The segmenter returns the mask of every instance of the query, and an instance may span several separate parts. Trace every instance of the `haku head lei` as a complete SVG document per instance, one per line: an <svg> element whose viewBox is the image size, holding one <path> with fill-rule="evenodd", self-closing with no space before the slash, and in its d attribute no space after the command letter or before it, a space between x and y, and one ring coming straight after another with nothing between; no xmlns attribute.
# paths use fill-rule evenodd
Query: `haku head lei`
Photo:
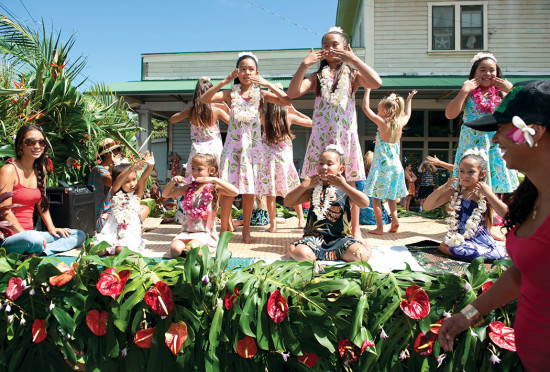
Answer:
<svg viewBox="0 0 550 372"><path fill-rule="evenodd" d="M480 157L486 162L490 161L489 160L487 152L483 148L479 148L475 147L477 148L471 148L465 151L464 155L462 156L472 155L476 155Z"/></svg>
<svg viewBox="0 0 550 372"><path fill-rule="evenodd" d="M259 59L251 52L242 52L238 54L238 58L240 58L244 56L248 56L254 59L257 65L259 63Z"/></svg>
<svg viewBox="0 0 550 372"><path fill-rule="evenodd" d="M113 159L113 161L115 166L116 166L124 164L131 164L130 160L127 158L117 158Z"/></svg>
<svg viewBox="0 0 550 372"><path fill-rule="evenodd" d="M344 151L343 151L342 147L336 144L331 144L327 146L326 147L324 151L334 151L336 152L340 155L344 155Z"/></svg>
<svg viewBox="0 0 550 372"><path fill-rule="evenodd" d="M342 28L337 26L332 26L334 27L330 27L327 33L332 33L334 32L343 34L344 33Z"/></svg>
<svg viewBox="0 0 550 372"><path fill-rule="evenodd" d="M207 76L203 76L199 78L199 80L203 80L207 82L211 81L209 80L211 79Z"/></svg>
<svg viewBox="0 0 550 372"><path fill-rule="evenodd" d="M495 63L499 63L498 62L496 58L492 53L480 52L476 54L471 61L472 64L479 60L480 59L484 58L488 58L492 59Z"/></svg>

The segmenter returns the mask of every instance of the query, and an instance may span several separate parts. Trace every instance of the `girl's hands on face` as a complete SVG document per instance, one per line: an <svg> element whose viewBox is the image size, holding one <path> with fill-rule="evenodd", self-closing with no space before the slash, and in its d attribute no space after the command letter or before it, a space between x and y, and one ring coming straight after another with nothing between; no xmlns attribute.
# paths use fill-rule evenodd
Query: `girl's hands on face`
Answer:
<svg viewBox="0 0 550 372"><path fill-rule="evenodd" d="M315 175L310 177L306 177L302 182L302 186L309 189L309 188L313 188L319 183L321 179L319 175L317 174Z"/></svg>
<svg viewBox="0 0 550 372"><path fill-rule="evenodd" d="M458 181L459 180L455 177L451 177L453 178L449 178L446 183L442 186L443 191L447 191L454 188L456 185Z"/></svg>
<svg viewBox="0 0 550 372"><path fill-rule="evenodd" d="M335 187L341 188L346 183L347 183L342 173L339 173L335 175L331 174L327 174L326 179L327 183L330 185L337 186Z"/></svg>
<svg viewBox="0 0 550 372"><path fill-rule="evenodd" d="M355 55L351 48L349 44L343 50L337 49L331 49L331 52L335 59L336 59L345 63L353 63L353 58L354 60Z"/></svg>
<svg viewBox="0 0 550 372"><path fill-rule="evenodd" d="M305 58L303 61L304 64L308 66L312 65L322 60L323 58L323 56L322 51L315 52L313 48L312 48L310 52Z"/></svg>
<svg viewBox="0 0 550 372"><path fill-rule="evenodd" d="M499 89L506 93L511 92L509 91L513 88L513 84L510 81L496 77L493 81L494 86Z"/></svg>
<svg viewBox="0 0 550 372"><path fill-rule="evenodd" d="M224 80L224 85L226 85L232 82L238 75L238 68L235 68Z"/></svg>
<svg viewBox="0 0 550 372"><path fill-rule="evenodd" d="M252 82L258 85L263 87L267 87L270 83L258 74L254 75L252 75L250 79L251 79Z"/></svg>
<svg viewBox="0 0 550 372"><path fill-rule="evenodd" d="M479 86L480 80L479 78L473 78L473 79L465 81L463 84L462 89L464 91L467 93L469 93L475 89Z"/></svg>
<svg viewBox="0 0 550 372"><path fill-rule="evenodd" d="M475 192L473 193L478 192L482 195L485 196L489 195L492 191L488 184L483 181L478 181L475 186L473 190Z"/></svg>

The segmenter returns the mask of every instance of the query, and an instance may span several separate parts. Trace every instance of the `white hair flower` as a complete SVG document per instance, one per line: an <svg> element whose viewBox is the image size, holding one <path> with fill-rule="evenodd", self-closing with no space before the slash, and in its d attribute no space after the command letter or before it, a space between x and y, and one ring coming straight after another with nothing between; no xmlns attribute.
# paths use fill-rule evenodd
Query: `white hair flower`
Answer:
<svg viewBox="0 0 550 372"><path fill-rule="evenodd" d="M337 32L338 33L342 33L343 35L343 30L342 28L337 26L332 26L334 27L330 27L327 33Z"/></svg>
<svg viewBox="0 0 550 372"><path fill-rule="evenodd" d="M532 136L536 133L534 129L530 126L525 123L520 117L516 116L512 117L512 122L515 127L507 133L507 138L511 138L516 144L521 144L526 142L532 148L534 144L534 141Z"/></svg>
<svg viewBox="0 0 550 372"><path fill-rule="evenodd" d="M241 52L238 54L238 58L240 58L244 56L248 56L254 59L257 65L259 63L259 59L251 52Z"/></svg>
<svg viewBox="0 0 550 372"><path fill-rule="evenodd" d="M385 99L393 101L397 101L397 95L394 93L391 94Z"/></svg>
<svg viewBox="0 0 550 372"><path fill-rule="evenodd" d="M496 58L492 53L480 52L479 52L472 58L471 62L472 64L476 62L478 60L484 58L489 58L493 60L496 64L498 62Z"/></svg>
<svg viewBox="0 0 550 372"><path fill-rule="evenodd" d="M336 144L331 144L327 146L326 145L325 151L334 151L338 153L339 155L343 155L344 153L342 147Z"/></svg>
<svg viewBox="0 0 550 372"><path fill-rule="evenodd" d="M203 76L199 78L199 80L203 80L207 82L211 81L209 80L211 79L207 76Z"/></svg>

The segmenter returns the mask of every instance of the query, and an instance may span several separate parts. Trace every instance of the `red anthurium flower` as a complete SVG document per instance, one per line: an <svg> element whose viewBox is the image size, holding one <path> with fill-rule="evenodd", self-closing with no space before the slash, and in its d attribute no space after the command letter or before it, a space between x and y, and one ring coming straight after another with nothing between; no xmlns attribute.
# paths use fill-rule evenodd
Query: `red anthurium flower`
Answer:
<svg viewBox="0 0 550 372"><path fill-rule="evenodd" d="M361 353L362 353L369 347L373 347L376 345L371 340L367 339L362 343L361 349Z"/></svg>
<svg viewBox="0 0 550 372"><path fill-rule="evenodd" d="M169 329L165 334L165 342L168 347L173 354L177 355L186 340L188 335L187 330L187 326L182 320L177 323L172 323Z"/></svg>
<svg viewBox="0 0 550 372"><path fill-rule="evenodd" d="M8 283L8 287L6 291L6 295L10 300L14 301L18 298L19 298L25 288L23 284L23 280L19 277L11 277Z"/></svg>
<svg viewBox="0 0 550 372"><path fill-rule="evenodd" d="M149 328L143 329L137 332L134 338L134 343L141 348L151 348L151 344L155 328L153 327L154 328Z"/></svg>
<svg viewBox="0 0 550 372"><path fill-rule="evenodd" d="M101 313L97 310L90 310L86 316L86 323L88 327L94 334L98 336L102 336L106 334L106 330L108 321L108 315L107 311L102 311Z"/></svg>
<svg viewBox="0 0 550 372"><path fill-rule="evenodd" d="M493 281L489 281L485 283L482 286L482 293L484 292L491 287L494 283Z"/></svg>
<svg viewBox="0 0 550 372"><path fill-rule="evenodd" d="M501 322L495 320L489 324L489 326L492 332L489 333L489 336L494 343L499 347L513 352L516 352L515 338L514 329L506 326Z"/></svg>
<svg viewBox="0 0 550 372"><path fill-rule="evenodd" d="M440 328L443 322L446 318L442 318L444 319L440 319L437 323L433 324L430 325L430 329L429 331L434 334L438 334Z"/></svg>
<svg viewBox="0 0 550 372"><path fill-rule="evenodd" d="M52 159L48 157L46 157L46 160L45 165L46 169L49 174L53 174L54 170L54 165Z"/></svg>
<svg viewBox="0 0 550 372"><path fill-rule="evenodd" d="M33 323L32 329L32 333L33 337L32 339L34 343L39 343L43 341L46 338L47 334L45 327L45 320L37 319L35 319Z"/></svg>
<svg viewBox="0 0 550 372"><path fill-rule="evenodd" d="M226 294L224 298L224 304L226 309L229 310L232 308L235 300L240 294L236 286L234 289L234 293L228 292Z"/></svg>
<svg viewBox="0 0 550 372"><path fill-rule="evenodd" d="M246 336L245 338L238 341L237 344L237 352L241 357L246 358L251 358L255 356L257 352L257 346L255 342L254 338L250 337L251 336Z"/></svg>
<svg viewBox="0 0 550 372"><path fill-rule="evenodd" d="M427 356L432 354L433 345L437 338L437 335L429 331L426 335L424 333L420 332L417 337L414 344L414 350L422 356Z"/></svg>
<svg viewBox="0 0 550 372"><path fill-rule="evenodd" d="M350 362L355 362L358 358L359 354L361 354L361 349L360 349L348 339L346 339L338 342L338 349L340 356L344 359L349 361Z"/></svg>
<svg viewBox="0 0 550 372"><path fill-rule="evenodd" d="M116 268L112 267L107 269L101 273L100 278L96 285L96 287L101 294L105 296L110 296L114 299L120 295L124 289L126 283L130 274L131 274L131 270L124 270L116 274Z"/></svg>
<svg viewBox="0 0 550 372"><path fill-rule="evenodd" d="M173 308L173 304L172 295L170 290L168 286L163 281L158 281L153 288L149 289L146 293L144 298L145 302L151 309L155 313L161 316L167 316L171 312Z"/></svg>
<svg viewBox="0 0 550 372"><path fill-rule="evenodd" d="M268 314L272 320L276 323L280 323L286 318L288 310L288 305L286 300L281 294L279 289L278 289L272 293L268 300L267 304L267 308Z"/></svg>
<svg viewBox="0 0 550 372"><path fill-rule="evenodd" d="M74 261L70 268L67 264L62 262L55 266L62 274L55 276L50 277L49 279L50 285L58 287L62 286L73 279L76 274L75 269L78 264Z"/></svg>
<svg viewBox="0 0 550 372"><path fill-rule="evenodd" d="M430 310L430 304L429 299L427 295L424 290L417 285L412 285L407 288L406 293L406 299L401 302L400 306L404 313L408 316L413 319L421 319L425 317L429 314Z"/></svg>
<svg viewBox="0 0 550 372"><path fill-rule="evenodd" d="M316 365L318 358L316 354L314 353L309 353L304 351L302 356L297 356L298 361L302 363L311 368L312 368Z"/></svg>

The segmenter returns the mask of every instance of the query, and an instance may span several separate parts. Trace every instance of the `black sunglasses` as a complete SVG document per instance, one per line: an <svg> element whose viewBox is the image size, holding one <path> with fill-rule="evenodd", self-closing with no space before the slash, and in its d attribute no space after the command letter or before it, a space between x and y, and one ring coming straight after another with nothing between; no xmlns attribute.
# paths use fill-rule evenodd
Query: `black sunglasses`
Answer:
<svg viewBox="0 0 550 372"><path fill-rule="evenodd" d="M44 147L46 146L46 142L44 139L26 138L23 142L25 145L30 147L34 146L38 143L40 147Z"/></svg>

